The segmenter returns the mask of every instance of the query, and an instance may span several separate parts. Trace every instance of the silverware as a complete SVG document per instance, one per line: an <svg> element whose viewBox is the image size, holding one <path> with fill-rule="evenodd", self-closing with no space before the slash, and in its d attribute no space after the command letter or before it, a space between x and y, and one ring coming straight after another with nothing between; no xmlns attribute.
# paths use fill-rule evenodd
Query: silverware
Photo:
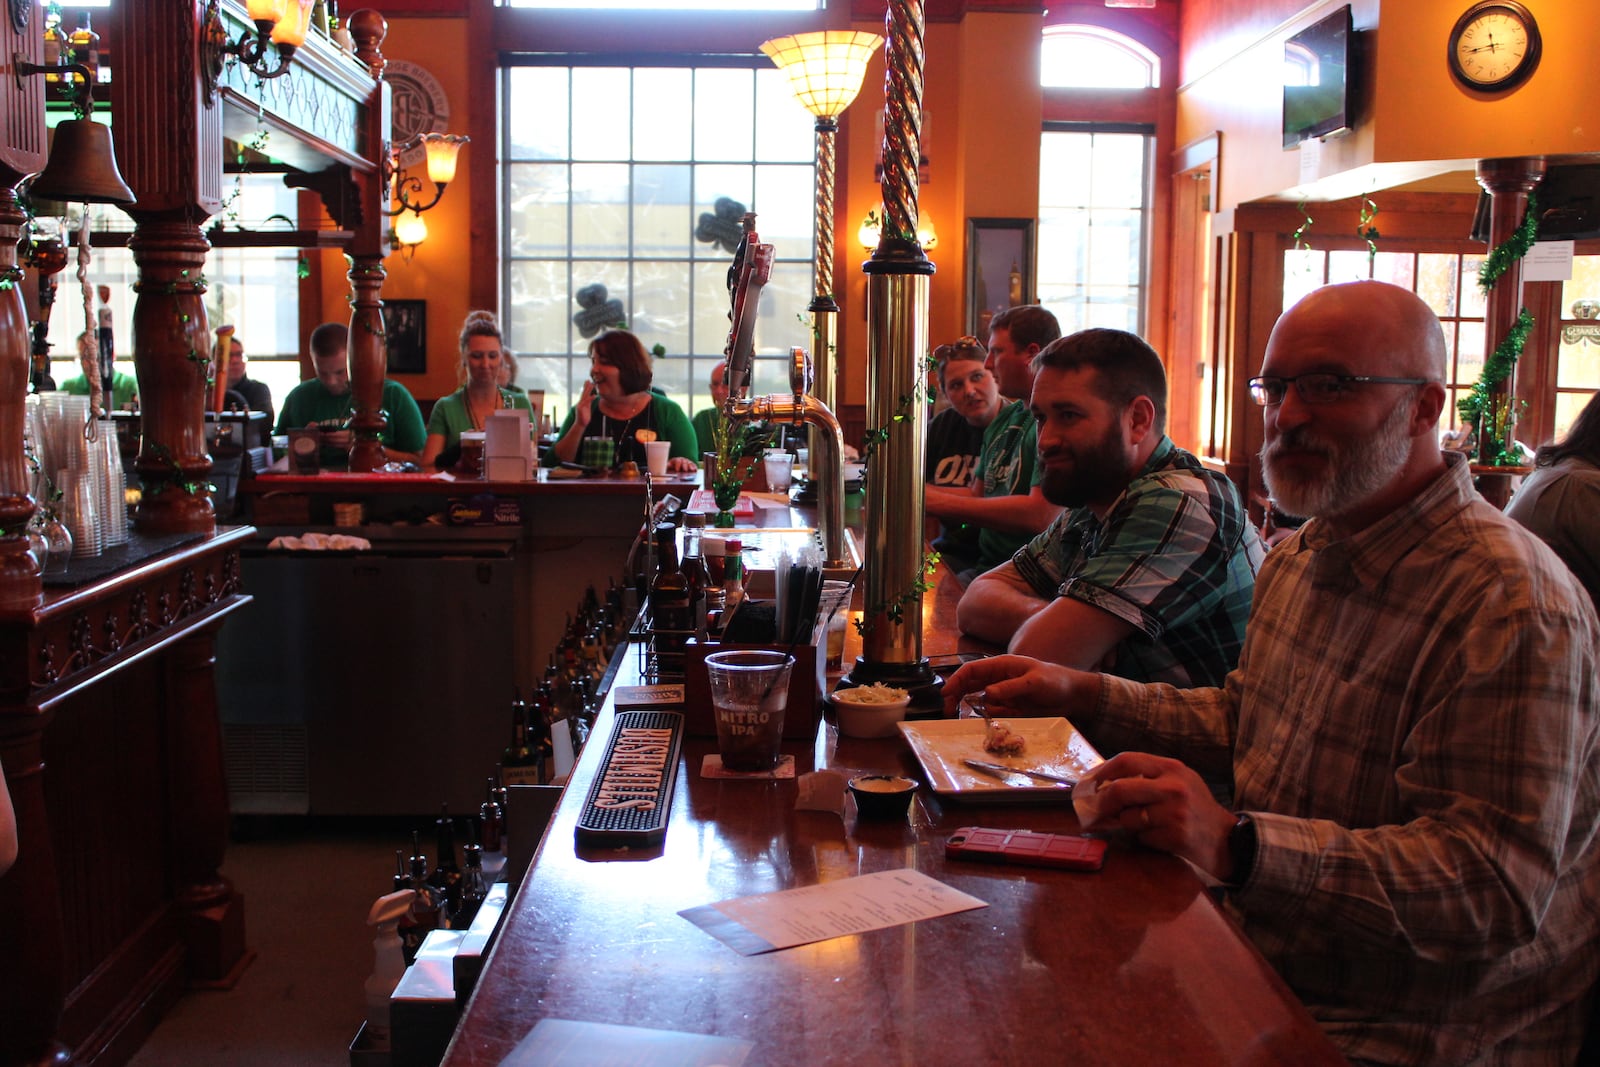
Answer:
<svg viewBox="0 0 1600 1067"><path fill-rule="evenodd" d="M1032 769L1012 767L996 763L972 759L964 759L963 764L970 768L990 775L1013 785L1034 785L1029 779L1036 779L1071 787L1077 784L1077 778ZM1024 775L1021 781L1013 780Z"/></svg>

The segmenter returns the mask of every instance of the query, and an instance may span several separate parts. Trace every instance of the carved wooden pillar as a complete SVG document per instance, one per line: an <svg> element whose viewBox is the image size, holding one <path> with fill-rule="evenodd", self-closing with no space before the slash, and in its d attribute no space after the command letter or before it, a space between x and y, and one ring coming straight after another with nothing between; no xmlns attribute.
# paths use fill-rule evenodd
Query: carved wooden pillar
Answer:
<svg viewBox="0 0 1600 1067"><path fill-rule="evenodd" d="M386 273L382 262L389 252L387 217L389 178L386 168L390 122L388 87L381 81L386 62L380 50L388 25L379 12L366 8L350 15L350 28L356 43L356 57L366 65L377 82L374 89L375 106L369 108L367 139L379 168L372 173L354 175L359 210L352 226L354 235L349 248L353 307L349 331L350 384L354 400L353 427L355 438L350 457L351 471L373 470L388 460L379 438L387 423L381 411L381 393L386 371L386 349L382 316L381 292Z"/></svg>
<svg viewBox="0 0 1600 1067"><path fill-rule="evenodd" d="M1511 238L1523 221L1530 193L1545 174L1546 164L1542 156L1482 160L1477 165L1476 178L1491 197L1489 246L1492 250ZM1485 360L1490 356L1516 323L1522 306L1522 262L1518 260L1510 265L1487 295L1485 315ZM1478 484L1480 492L1490 503L1503 508L1511 494L1510 474L1479 473ZM1513 402L1517 371L1513 371L1490 391L1485 417L1489 417L1496 405Z"/></svg>
<svg viewBox="0 0 1600 1067"><path fill-rule="evenodd" d="M138 270L133 321L133 346L141 400L143 437L137 467L145 491L133 517L141 532L214 531L215 517L207 487L212 463L205 450L204 419L209 333L203 302L203 265L209 247L200 226L221 207L222 159L222 103L203 87L200 66L204 4L194 0L146 0L112 7L114 36L118 43L116 143L120 170L139 201L129 212L137 225L129 246Z"/></svg>
<svg viewBox="0 0 1600 1067"><path fill-rule="evenodd" d="M21 848L16 865L0 881L0 911L7 915L22 917L22 921L5 924L0 931L9 931L9 937L0 937L0 959L8 961L0 978L0 1064L70 1063L69 1052L54 1040L65 1001L64 957L65 947L60 900L61 893L46 804L42 742L46 719L42 715L15 737L0 736L0 761L13 803Z"/></svg>
<svg viewBox="0 0 1600 1067"><path fill-rule="evenodd" d="M40 568L27 549L25 530L34 513L30 476L23 453L23 434L29 375L27 367L31 345L27 313L18 283L16 243L23 217L17 205L15 186L28 175L42 170L47 157L42 78L26 78L19 84L6 69L0 80L0 209L0 608L29 608L41 602ZM15 6L12 18L0 20L0 57L7 59L18 53L30 61L39 61L42 50L41 28L34 5L21 5L23 25L17 26ZM27 13L36 14L31 25Z"/></svg>
<svg viewBox="0 0 1600 1067"><path fill-rule="evenodd" d="M165 663L165 682L169 691L167 734L172 820L173 874L179 906L183 911L191 981L213 984L229 982L236 967L245 959L243 902L228 879L218 873L226 850L229 811L215 681L214 630L206 629L178 643Z"/></svg>

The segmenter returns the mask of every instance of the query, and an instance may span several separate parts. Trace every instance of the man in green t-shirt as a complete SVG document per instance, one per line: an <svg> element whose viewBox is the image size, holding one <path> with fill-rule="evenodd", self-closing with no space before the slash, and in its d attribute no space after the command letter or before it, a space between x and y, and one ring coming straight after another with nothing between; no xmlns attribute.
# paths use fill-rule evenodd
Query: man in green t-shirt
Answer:
<svg viewBox="0 0 1600 1067"><path fill-rule="evenodd" d="M349 420L355 407L350 389L348 363L348 327L338 323L323 323L312 332L310 340L311 358L317 377L293 388L285 399L275 432L286 435L291 429L316 428L325 432L324 463L346 461L350 442ZM395 381L384 379L380 405L387 415L387 424L380 437L391 462L417 462L427 437L419 406L404 387Z"/></svg>

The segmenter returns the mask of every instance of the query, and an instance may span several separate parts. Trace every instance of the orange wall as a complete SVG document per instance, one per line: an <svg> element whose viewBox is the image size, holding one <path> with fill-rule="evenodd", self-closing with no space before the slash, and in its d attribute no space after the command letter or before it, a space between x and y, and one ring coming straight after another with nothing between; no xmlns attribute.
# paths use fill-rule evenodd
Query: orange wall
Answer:
<svg viewBox="0 0 1600 1067"><path fill-rule="evenodd" d="M392 375L418 398L435 399L457 388L458 334L468 310L467 264L472 253L469 230L472 206L467 192L474 166L494 166L497 145L473 141L459 153L457 176L438 204L423 214L429 230L429 239L418 247L409 262L397 251L383 261L388 274L382 291L385 299L423 299L427 301L427 373ZM468 45L466 20L461 18L391 18L383 49L386 58L408 60L426 68L440 84L450 102L450 132L461 133L466 129L467 60L476 53ZM339 252L324 252L321 256L323 313L329 320L348 321L349 285L345 257ZM424 198L432 198L432 185L423 174Z"/></svg>

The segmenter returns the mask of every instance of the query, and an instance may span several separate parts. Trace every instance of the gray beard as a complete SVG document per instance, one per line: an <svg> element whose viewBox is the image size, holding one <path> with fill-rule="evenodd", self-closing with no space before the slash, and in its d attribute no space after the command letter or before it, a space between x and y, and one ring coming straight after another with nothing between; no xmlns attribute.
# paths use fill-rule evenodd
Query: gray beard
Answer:
<svg viewBox="0 0 1600 1067"><path fill-rule="evenodd" d="M1414 399L1399 402L1375 433L1342 445L1322 438L1299 427L1262 446L1261 455L1263 479L1274 502L1285 513L1304 518L1337 516L1351 510L1383 489L1404 467L1410 452L1410 440L1405 427L1412 414ZM1328 458L1329 473L1326 477L1304 478L1287 469L1274 469L1284 449L1318 452Z"/></svg>

